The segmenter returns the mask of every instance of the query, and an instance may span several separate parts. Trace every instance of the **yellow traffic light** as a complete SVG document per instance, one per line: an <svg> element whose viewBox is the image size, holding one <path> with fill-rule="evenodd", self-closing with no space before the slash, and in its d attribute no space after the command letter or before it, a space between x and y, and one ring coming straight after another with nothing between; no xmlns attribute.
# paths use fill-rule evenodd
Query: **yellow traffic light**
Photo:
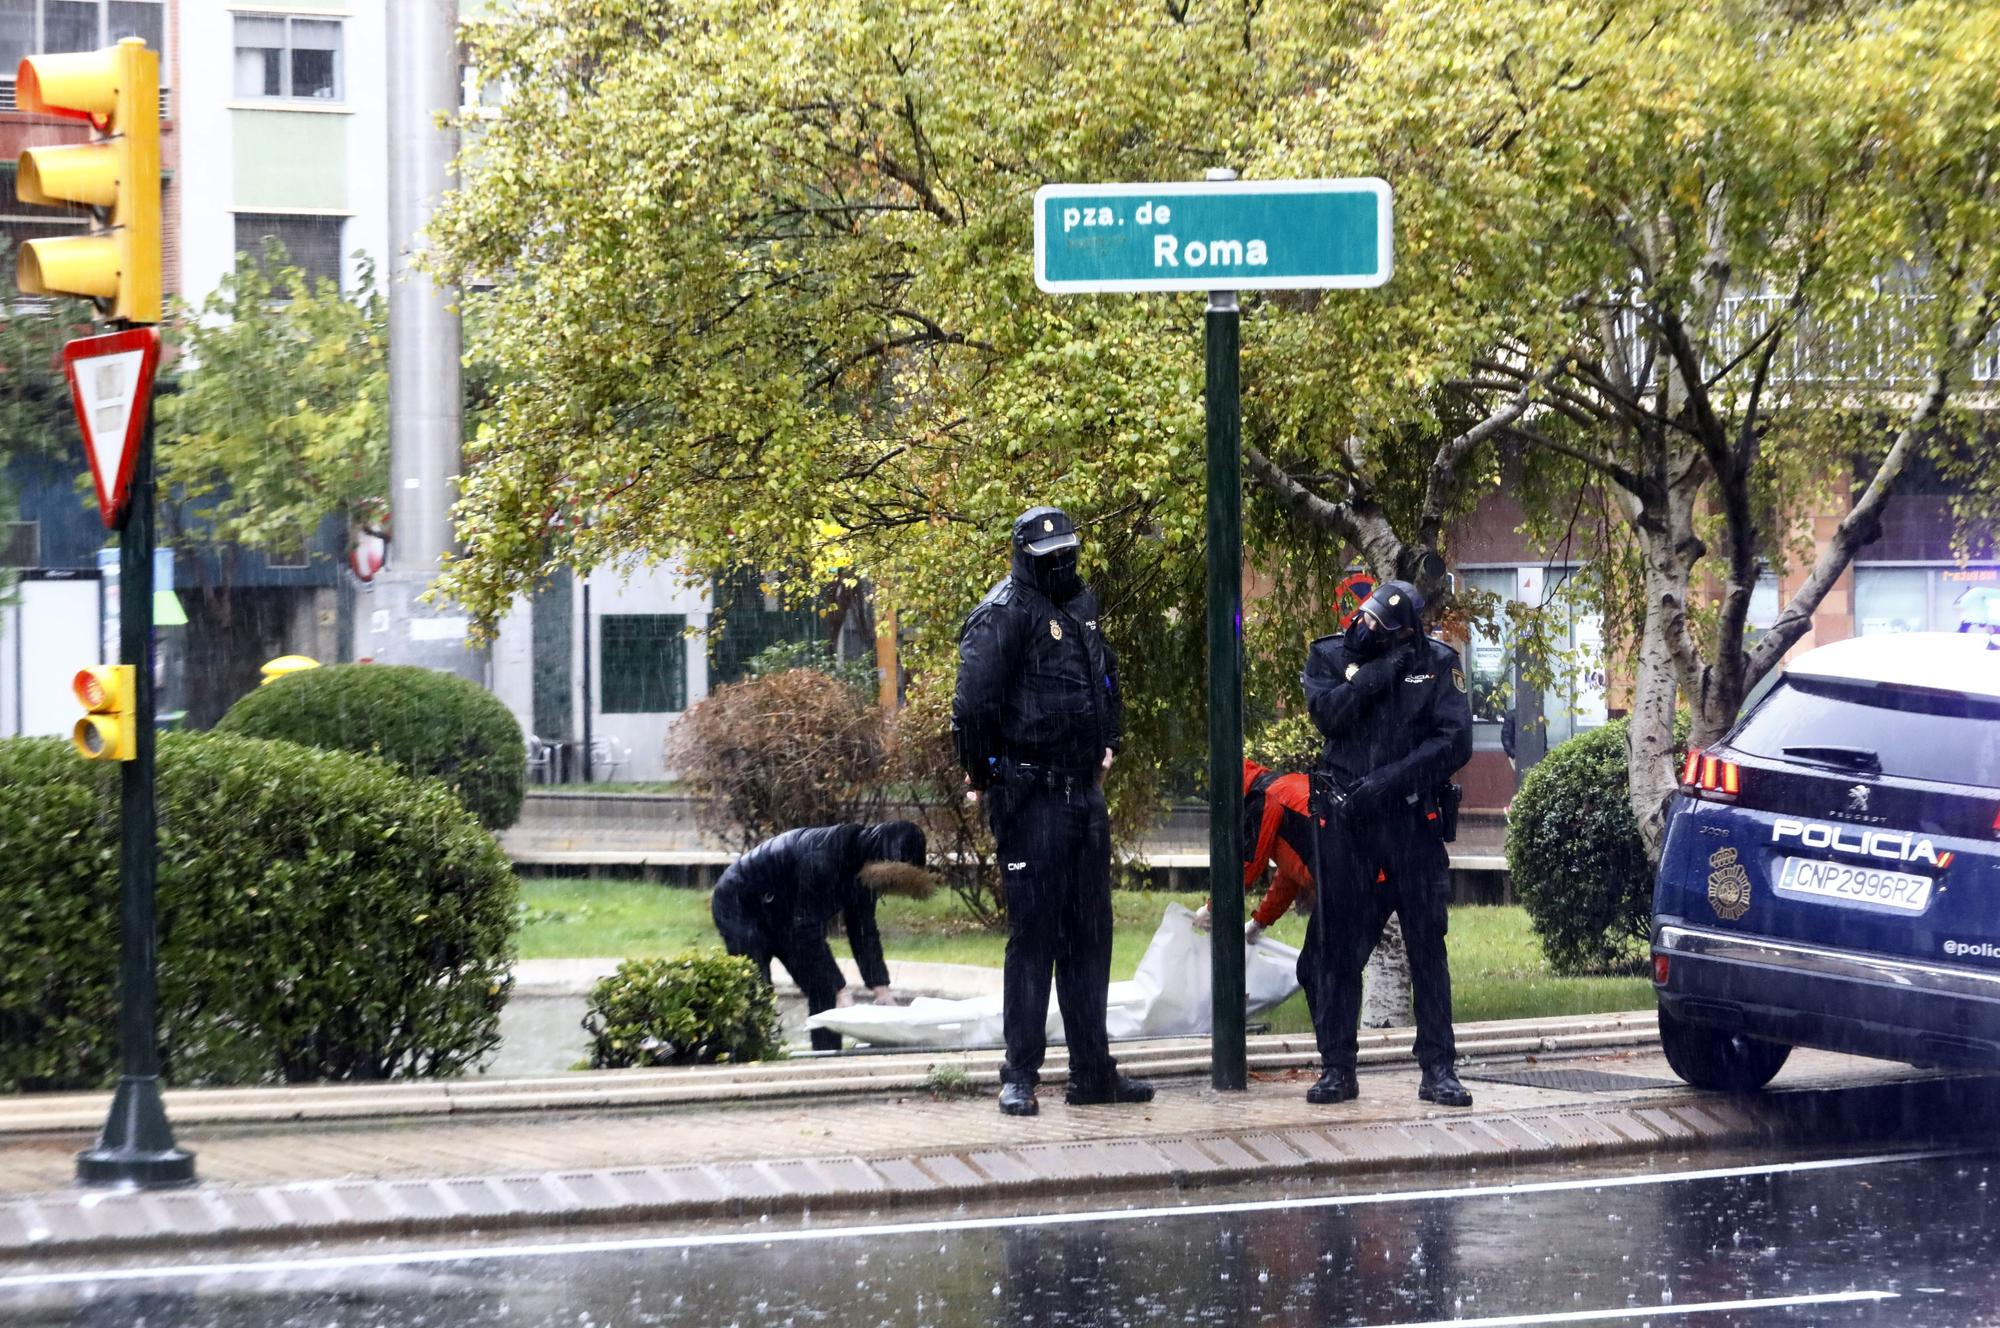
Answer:
<svg viewBox="0 0 2000 1328"><path fill-rule="evenodd" d="M17 252L17 283L23 294L58 294L92 298L107 317L148 325L160 322L162 299L158 55L137 38L125 38L116 47L90 52L33 56L21 60L16 85L17 110L87 120L108 136L87 144L29 148L19 156L15 189L21 202L45 205L82 204L95 209L103 226L88 234L26 241Z"/></svg>
<svg viewBox="0 0 2000 1328"><path fill-rule="evenodd" d="M126 665L87 666L75 675L73 691L88 713L76 722L73 732L73 744L86 759L133 760L136 754L134 666Z"/></svg>

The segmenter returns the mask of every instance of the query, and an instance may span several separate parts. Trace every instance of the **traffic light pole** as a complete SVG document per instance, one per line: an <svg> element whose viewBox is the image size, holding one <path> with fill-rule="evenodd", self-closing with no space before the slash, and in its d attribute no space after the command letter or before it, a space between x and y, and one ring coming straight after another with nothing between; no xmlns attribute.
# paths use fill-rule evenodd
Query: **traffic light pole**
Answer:
<svg viewBox="0 0 2000 1328"><path fill-rule="evenodd" d="M1238 1091L1247 1088L1245 950L1241 876L1242 792L1240 397L1240 314L1235 291L1212 291L1205 316L1207 484L1206 507L1210 833L1209 880L1212 922L1212 1084L1217 1090ZM1210 171L1209 178L1234 179L1234 171Z"/></svg>
<svg viewBox="0 0 2000 1328"><path fill-rule="evenodd" d="M120 535L120 660L133 668L134 759L122 763L120 882L120 1020L121 1076L97 1146L77 1155L77 1180L83 1184L157 1188L190 1184L195 1178L193 1155L176 1146L160 1092L157 1041L155 733L156 691L152 660L154 517L154 426L149 401L132 478L132 491Z"/></svg>

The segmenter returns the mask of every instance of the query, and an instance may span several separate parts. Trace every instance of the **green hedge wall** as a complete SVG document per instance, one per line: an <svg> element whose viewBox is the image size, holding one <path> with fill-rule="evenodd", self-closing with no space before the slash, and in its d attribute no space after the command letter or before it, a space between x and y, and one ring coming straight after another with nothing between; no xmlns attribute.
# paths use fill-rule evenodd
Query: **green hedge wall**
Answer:
<svg viewBox="0 0 2000 1328"><path fill-rule="evenodd" d="M496 842L439 783L411 779L382 761L349 753L211 734L165 734L159 746L159 1018L164 1078L177 1085L372 1079L462 1072L495 1046L512 957L518 887ZM63 739L0 739L0 1080L0 1092L104 1088L117 1073L118 766L81 760Z"/></svg>
<svg viewBox="0 0 2000 1328"><path fill-rule="evenodd" d="M409 666L356 664L326 666L285 675L240 697L214 731L379 756L412 773L441 778L489 830L501 830L516 823L524 796L525 744L519 725L503 702L478 685L453 675Z"/></svg>

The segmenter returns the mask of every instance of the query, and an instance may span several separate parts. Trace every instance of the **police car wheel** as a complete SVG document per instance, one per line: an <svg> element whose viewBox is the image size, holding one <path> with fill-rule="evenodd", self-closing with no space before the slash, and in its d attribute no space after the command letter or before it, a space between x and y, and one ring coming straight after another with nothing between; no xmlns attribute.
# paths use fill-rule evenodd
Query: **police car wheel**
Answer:
<svg viewBox="0 0 2000 1328"><path fill-rule="evenodd" d="M1764 1041L1681 1020L1663 1008L1658 1012L1662 1049L1670 1066L1681 1079L1698 1088L1737 1093L1757 1091L1766 1085L1782 1067L1792 1050L1788 1045Z"/></svg>

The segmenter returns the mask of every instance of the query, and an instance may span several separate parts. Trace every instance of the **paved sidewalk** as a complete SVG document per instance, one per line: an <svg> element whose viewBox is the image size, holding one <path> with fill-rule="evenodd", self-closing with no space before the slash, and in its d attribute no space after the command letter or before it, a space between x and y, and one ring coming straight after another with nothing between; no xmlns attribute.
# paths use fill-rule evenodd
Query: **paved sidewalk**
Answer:
<svg viewBox="0 0 2000 1328"><path fill-rule="evenodd" d="M180 1142L197 1153L199 1187L141 1194L83 1190L72 1185L74 1151L89 1144L103 1098L0 1099L0 1266L93 1250L266 1243L610 1222L670 1222L786 1211L859 1210L1061 1194L1111 1201L1140 1189L1342 1173L1537 1164L1586 1154L1700 1149L1753 1143L1875 1141L1952 1113L1992 1111L1984 1085L1830 1055L1797 1053L1772 1093L1730 1100L1680 1087L1632 1018L1463 1028L1474 1109L1453 1112L1418 1102L1405 1029L1380 1034L1365 1057L1359 1102L1314 1108L1301 1095L1316 1072L1308 1050L1284 1039L1258 1039L1249 1091L1222 1095L1208 1087L1203 1048L1188 1042L1124 1046L1121 1061L1160 1080L1160 1097L1147 1107L1067 1108L1057 1062L1036 1119L1003 1118L992 1100L993 1054L884 1056L719 1070L594 1075L514 1084L483 1082L168 1094ZM948 1092L961 1075L977 1096Z"/></svg>

